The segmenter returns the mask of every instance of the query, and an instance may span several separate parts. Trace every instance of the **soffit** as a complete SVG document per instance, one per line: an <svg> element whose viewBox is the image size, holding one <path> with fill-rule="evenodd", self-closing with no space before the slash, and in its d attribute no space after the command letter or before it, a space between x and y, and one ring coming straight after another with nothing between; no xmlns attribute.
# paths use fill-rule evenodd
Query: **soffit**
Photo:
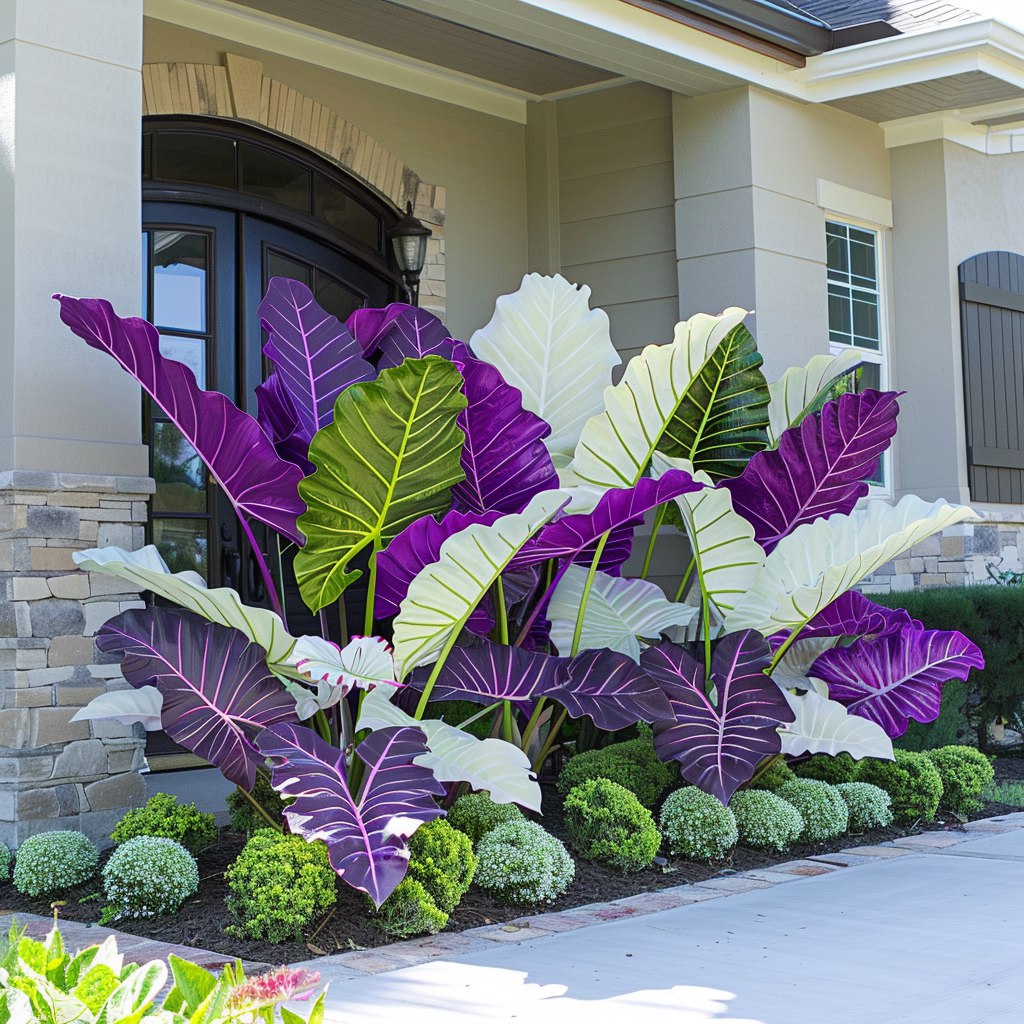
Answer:
<svg viewBox="0 0 1024 1024"><path fill-rule="evenodd" d="M618 77L614 73L512 41L385 0L233 0L241 6L398 54L534 96L544 96L593 86Z"/></svg>

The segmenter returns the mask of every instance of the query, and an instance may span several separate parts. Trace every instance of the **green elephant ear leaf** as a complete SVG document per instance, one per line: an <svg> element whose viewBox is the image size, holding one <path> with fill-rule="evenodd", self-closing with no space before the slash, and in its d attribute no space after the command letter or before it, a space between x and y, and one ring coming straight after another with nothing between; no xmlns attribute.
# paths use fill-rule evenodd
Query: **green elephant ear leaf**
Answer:
<svg viewBox="0 0 1024 1024"><path fill-rule="evenodd" d="M685 392L658 445L659 450L673 457L686 459L698 470L704 470L715 480L737 476L752 456L768 446L769 386L761 370L763 361L753 337L742 323L733 328L710 354Z"/></svg>
<svg viewBox="0 0 1024 1024"><path fill-rule="evenodd" d="M467 402L461 393L462 377L453 364L434 355L383 370L376 381L354 384L338 395L333 422L315 434L308 455L316 470L298 488L308 510L297 521L307 543L295 556L295 571L303 599L314 612L334 602L360 572L348 569L353 559L365 549L380 550L414 520L448 510L451 487L465 477L459 463L465 437L455 421Z"/></svg>

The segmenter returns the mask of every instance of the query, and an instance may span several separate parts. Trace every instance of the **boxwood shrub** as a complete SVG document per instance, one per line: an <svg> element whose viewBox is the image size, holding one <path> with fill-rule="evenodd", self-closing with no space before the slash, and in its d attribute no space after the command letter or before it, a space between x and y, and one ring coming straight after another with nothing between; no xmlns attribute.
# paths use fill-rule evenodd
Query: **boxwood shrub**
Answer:
<svg viewBox="0 0 1024 1024"><path fill-rule="evenodd" d="M919 820L932 821L935 817L943 791L941 776L929 758L923 754L897 749L894 761L867 759L859 762L855 781L864 782L879 786L888 793L892 802L892 810L896 819L905 822L913 822Z"/></svg>

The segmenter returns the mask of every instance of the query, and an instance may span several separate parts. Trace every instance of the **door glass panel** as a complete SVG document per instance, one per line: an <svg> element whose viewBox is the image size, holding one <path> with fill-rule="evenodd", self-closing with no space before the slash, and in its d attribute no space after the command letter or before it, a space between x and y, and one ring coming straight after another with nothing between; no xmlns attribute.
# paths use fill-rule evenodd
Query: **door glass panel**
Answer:
<svg viewBox="0 0 1024 1024"><path fill-rule="evenodd" d="M153 310L154 322L158 327L194 331L206 331L207 283L207 239L205 235L176 230L154 231L153 248Z"/></svg>
<svg viewBox="0 0 1024 1024"><path fill-rule="evenodd" d="M302 282L308 287L312 287L312 274L311 269L308 265L298 262L279 252L268 248L266 252L267 268L267 278L280 277L290 278Z"/></svg>
<svg viewBox="0 0 1024 1024"><path fill-rule="evenodd" d="M314 216L370 247L377 248L380 241L380 219L347 193L317 176L314 180Z"/></svg>
<svg viewBox="0 0 1024 1024"><path fill-rule="evenodd" d="M207 523L205 519L180 518L163 518L155 517L152 522L153 541L172 572L191 570L200 574L204 579L208 579L208 546Z"/></svg>
<svg viewBox="0 0 1024 1024"><path fill-rule="evenodd" d="M363 306L363 298L333 278L321 271L317 271L314 293L317 302L325 310L344 322L353 311Z"/></svg>
<svg viewBox="0 0 1024 1024"><path fill-rule="evenodd" d="M152 170L155 178L159 179L234 189L236 185L236 160L234 140L199 133L181 132L161 132L152 136Z"/></svg>
<svg viewBox="0 0 1024 1024"><path fill-rule="evenodd" d="M195 450L185 439L174 424L162 421L152 423L151 446L152 475L156 483L156 491L153 498L153 510L157 513L207 513L207 503L205 470L201 460Z"/></svg>
<svg viewBox="0 0 1024 1024"><path fill-rule="evenodd" d="M167 358L175 360L184 364L190 368L194 374L200 388L206 390L206 343L203 338L189 337L181 337L165 334L161 334L159 341L160 353Z"/></svg>
<svg viewBox="0 0 1024 1024"><path fill-rule="evenodd" d="M242 191L309 213L311 208L311 173L285 157L244 143L241 148L241 165Z"/></svg>

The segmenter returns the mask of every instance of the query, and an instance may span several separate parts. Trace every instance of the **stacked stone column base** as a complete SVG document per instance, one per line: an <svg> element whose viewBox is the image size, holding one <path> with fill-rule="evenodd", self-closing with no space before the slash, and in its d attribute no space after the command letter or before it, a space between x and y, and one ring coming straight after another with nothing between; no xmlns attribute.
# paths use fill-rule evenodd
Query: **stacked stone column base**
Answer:
<svg viewBox="0 0 1024 1024"><path fill-rule="evenodd" d="M0 695L0 840L13 849L30 835L50 829L79 829L102 843L123 811L143 801L145 788L141 774L145 738L141 727L109 721L70 722L77 710L103 691L126 687L117 664L106 663L95 647L93 636L105 620L126 609L141 606L138 593L114 578L78 570L71 557L74 550L111 545L133 550L143 545L148 497L154 487L150 479L15 471L0 474Z"/></svg>

